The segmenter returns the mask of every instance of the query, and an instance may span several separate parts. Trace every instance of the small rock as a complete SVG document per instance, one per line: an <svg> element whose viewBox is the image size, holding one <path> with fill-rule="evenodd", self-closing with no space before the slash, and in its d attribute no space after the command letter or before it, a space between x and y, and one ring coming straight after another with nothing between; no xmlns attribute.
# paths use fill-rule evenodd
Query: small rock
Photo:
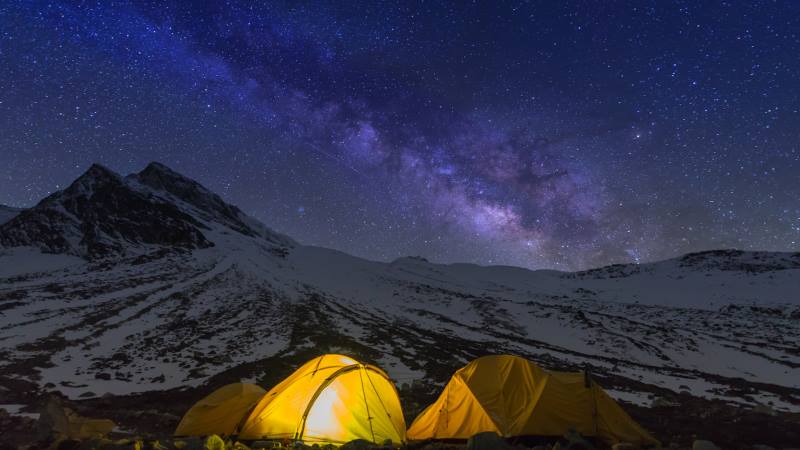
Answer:
<svg viewBox="0 0 800 450"><path fill-rule="evenodd" d="M593 445L582 436L577 431L573 430L569 430L563 437L568 441L568 445L565 447L569 450L590 450L594 449Z"/></svg>
<svg viewBox="0 0 800 450"><path fill-rule="evenodd" d="M467 450L505 450L511 448L504 439L494 432L481 432L470 437L467 443Z"/></svg>
<svg viewBox="0 0 800 450"><path fill-rule="evenodd" d="M158 440L155 440L150 442L148 448L151 450L169 450L169 448L163 444Z"/></svg>
<svg viewBox="0 0 800 450"><path fill-rule="evenodd" d="M756 444L754 445L753 446L753 450L776 450L772 447L767 445L760 444Z"/></svg>
<svg viewBox="0 0 800 450"><path fill-rule="evenodd" d="M692 450L721 450L713 442L706 440L695 440L692 445Z"/></svg>
<svg viewBox="0 0 800 450"><path fill-rule="evenodd" d="M201 438L195 437L188 437L175 441L173 445L178 449L183 450L202 450L204 447L204 442Z"/></svg>
<svg viewBox="0 0 800 450"><path fill-rule="evenodd" d="M371 449L377 447L372 442L362 439L357 439L346 443L340 447L340 450L362 450Z"/></svg>
<svg viewBox="0 0 800 450"><path fill-rule="evenodd" d="M204 446L206 450L225 450L225 443L219 436L215 435L207 436Z"/></svg>
<svg viewBox="0 0 800 450"><path fill-rule="evenodd" d="M777 412L769 406L767 405L759 404L752 408L753 413L763 414L771 416L776 416Z"/></svg>

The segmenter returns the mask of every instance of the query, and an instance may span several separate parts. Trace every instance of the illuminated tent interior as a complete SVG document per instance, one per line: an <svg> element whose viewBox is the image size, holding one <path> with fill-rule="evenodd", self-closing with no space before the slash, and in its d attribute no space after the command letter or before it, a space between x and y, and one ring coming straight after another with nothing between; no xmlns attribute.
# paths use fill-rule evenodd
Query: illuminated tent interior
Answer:
<svg viewBox="0 0 800 450"><path fill-rule="evenodd" d="M642 445L659 445L658 441L638 424L599 386L583 373L549 372L523 358L505 355L480 357L457 371L445 387L439 398L419 415L408 429L408 439L413 440L438 439L466 439L480 432L493 431L504 437L523 436L563 436L570 428L588 437L596 437L610 444L624 442Z"/></svg>
<svg viewBox="0 0 800 450"><path fill-rule="evenodd" d="M181 420L175 432L175 436L194 436L215 434L220 435L231 435L235 433L242 420L267 392L256 384L234 383L219 388L193 405Z"/></svg>
<svg viewBox="0 0 800 450"><path fill-rule="evenodd" d="M328 443L341 444L357 439L362 439L380 444L390 439L395 445L406 441L406 427L397 391L394 385L385 372L375 366L362 364L351 358L342 355L328 354L309 361L262 397L242 425L237 437L244 440L267 439L289 439L309 443Z"/></svg>

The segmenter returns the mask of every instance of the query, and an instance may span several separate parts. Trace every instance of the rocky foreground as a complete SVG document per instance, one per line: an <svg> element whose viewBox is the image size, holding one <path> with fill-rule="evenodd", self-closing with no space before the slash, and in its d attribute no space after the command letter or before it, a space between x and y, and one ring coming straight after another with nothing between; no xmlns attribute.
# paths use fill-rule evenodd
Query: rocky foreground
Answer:
<svg viewBox="0 0 800 450"><path fill-rule="evenodd" d="M176 392L170 405L152 403L152 399L108 396L96 400L76 402L58 397L42 398L37 413L18 412L14 415L0 408L0 450L22 449L29 450L47 449L58 450L243 450L267 448L320 448L271 441L237 442L214 436L203 438L172 438L171 433L179 420L182 406L191 395ZM687 402L679 406L662 404L651 408L639 408L625 405L632 415L661 440L665 448L701 450L795 450L800 448L800 416L778 416L770 410L743 411L720 404L693 405ZM524 438L503 440L492 433L481 433L466 443L436 442L413 443L403 447L412 450L464 449L489 450L533 449L538 450L583 450L608 449L603 443L586 439L573 432L559 438ZM345 450L388 449L390 445L376 446L364 441L355 441L340 447ZM613 450L636 450L634 446L625 443L614 445ZM697 429L706 430L698 435Z"/></svg>

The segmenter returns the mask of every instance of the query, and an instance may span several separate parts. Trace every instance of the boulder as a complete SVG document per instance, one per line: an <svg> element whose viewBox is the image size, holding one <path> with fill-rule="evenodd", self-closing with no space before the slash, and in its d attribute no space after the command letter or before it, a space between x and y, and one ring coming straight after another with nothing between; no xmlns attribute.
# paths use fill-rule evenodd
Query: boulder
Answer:
<svg viewBox="0 0 800 450"><path fill-rule="evenodd" d="M504 439L494 432L481 432L470 437L467 443L467 450L508 450L511 448Z"/></svg>
<svg viewBox="0 0 800 450"><path fill-rule="evenodd" d="M721 450L713 442L706 440L695 440L692 445L692 450Z"/></svg>
<svg viewBox="0 0 800 450"><path fill-rule="evenodd" d="M761 444L757 444L752 446L753 450L776 450L776 449L770 446Z"/></svg>

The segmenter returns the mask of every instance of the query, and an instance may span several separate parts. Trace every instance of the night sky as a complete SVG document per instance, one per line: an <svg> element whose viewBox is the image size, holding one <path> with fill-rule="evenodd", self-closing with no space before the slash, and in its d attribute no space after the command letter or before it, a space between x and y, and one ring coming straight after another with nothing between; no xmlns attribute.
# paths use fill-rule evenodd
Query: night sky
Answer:
<svg viewBox="0 0 800 450"><path fill-rule="evenodd" d="M435 261L517 265L533 268L581 269L610 263L650 261L711 248L799 251L800 242L800 1L672 2L410 2L195 2L13 2L0 2L0 203L27 207L71 182L95 161L125 175L155 159L195 179L271 227L299 240L382 261L415 254Z"/></svg>

